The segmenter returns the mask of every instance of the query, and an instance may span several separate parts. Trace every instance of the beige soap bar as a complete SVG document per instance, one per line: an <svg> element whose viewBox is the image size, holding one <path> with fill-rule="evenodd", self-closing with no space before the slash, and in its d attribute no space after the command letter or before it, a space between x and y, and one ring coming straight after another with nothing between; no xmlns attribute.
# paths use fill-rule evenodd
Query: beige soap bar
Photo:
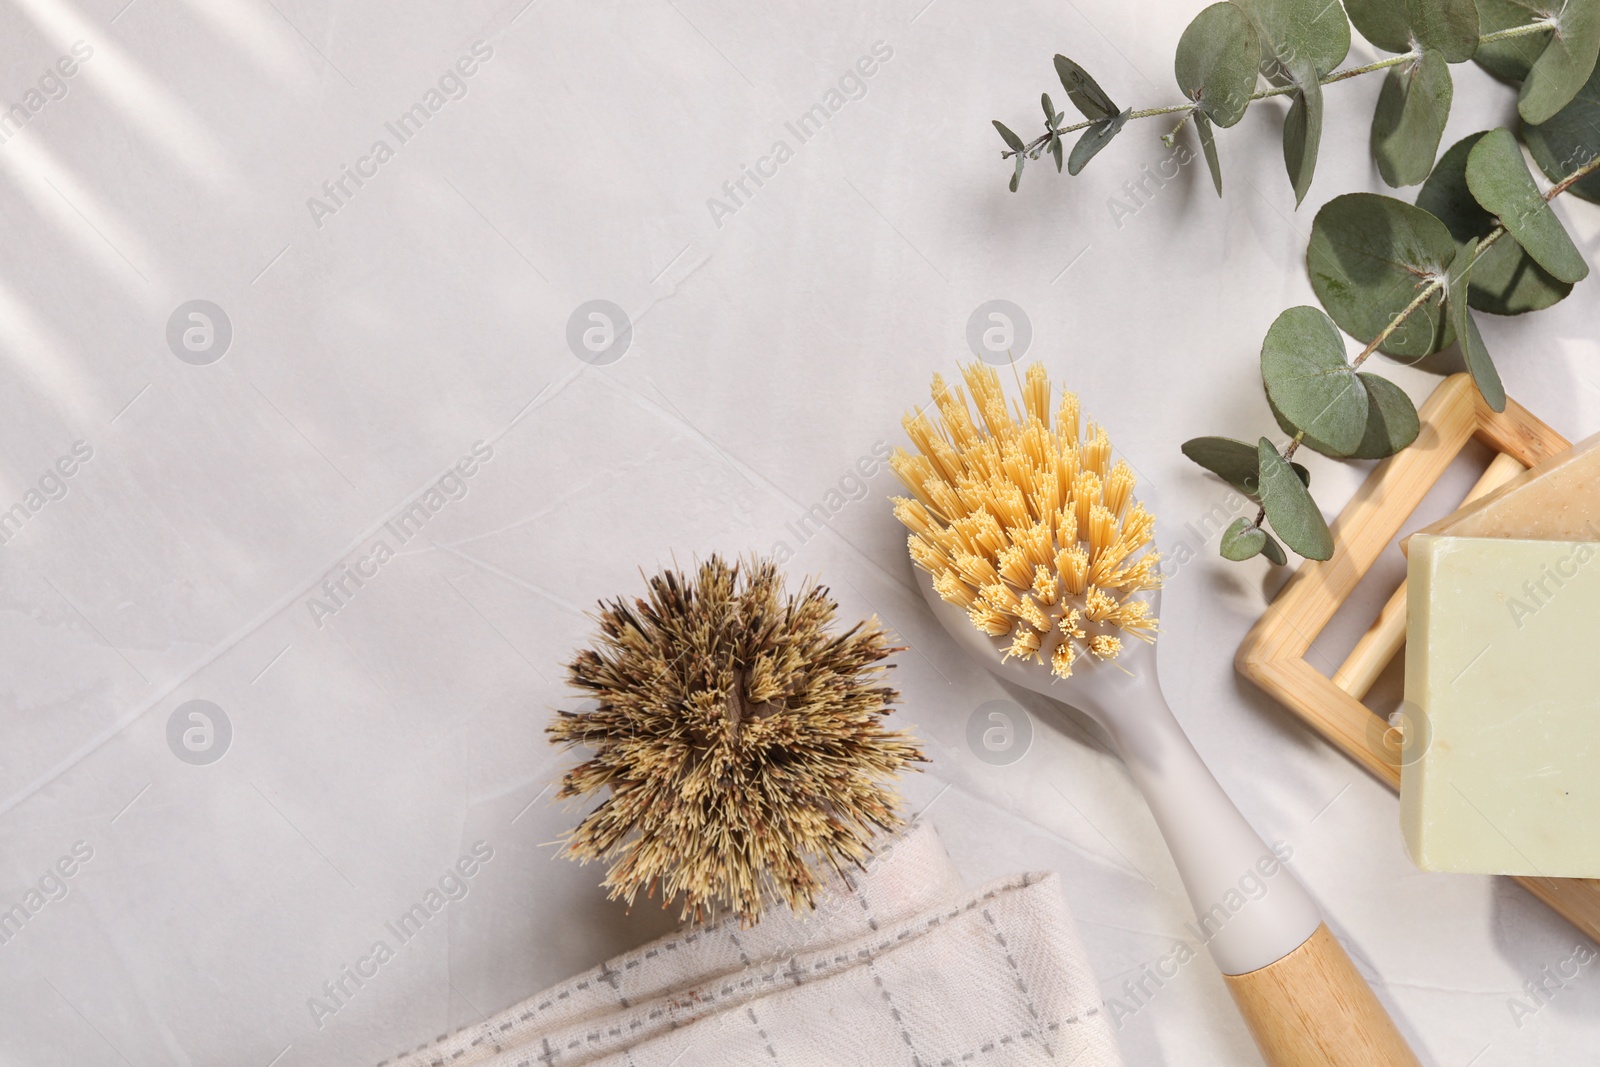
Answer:
<svg viewBox="0 0 1600 1067"><path fill-rule="evenodd" d="M1407 851L1422 870L1562 877L1600 877L1600 545L1588 542L1455 537L1419 534L1412 539L1408 573L1408 620L1405 690L1412 715L1402 767L1401 820Z"/></svg>
<svg viewBox="0 0 1600 1067"><path fill-rule="evenodd" d="M1508 483L1418 533L1478 537L1506 537L1548 540L1600 540L1600 433L1522 473Z"/></svg>

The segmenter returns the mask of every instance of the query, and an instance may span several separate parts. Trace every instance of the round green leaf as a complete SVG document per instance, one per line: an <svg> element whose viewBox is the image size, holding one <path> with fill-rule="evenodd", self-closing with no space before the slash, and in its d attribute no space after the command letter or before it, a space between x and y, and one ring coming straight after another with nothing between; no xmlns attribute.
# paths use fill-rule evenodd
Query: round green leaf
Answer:
<svg viewBox="0 0 1600 1067"><path fill-rule="evenodd" d="M1267 438L1261 438L1258 445L1258 462L1261 473L1261 497L1268 519L1277 533L1288 546L1306 558L1320 560L1331 559L1333 548L1332 537L1325 520L1305 486Z"/></svg>
<svg viewBox="0 0 1600 1067"><path fill-rule="evenodd" d="M1457 248L1444 224L1425 211L1395 199L1375 194L1356 193L1338 197L1323 206L1314 221L1306 258L1312 286L1324 308L1342 329L1364 343L1370 342L1406 308L1430 279L1444 276ZM1433 295L1416 310L1387 339L1380 350L1399 358L1418 358L1443 348L1450 340L1443 314L1441 293Z"/></svg>
<svg viewBox="0 0 1600 1067"><path fill-rule="evenodd" d="M1481 254L1471 273L1467 299L1472 308L1494 314L1518 314L1554 305L1569 294L1573 285L1556 279L1534 261L1510 234L1501 237ZM1416 204L1444 222L1460 249L1468 240L1482 239L1498 226L1496 219L1474 200L1466 181L1466 166L1470 151L1484 134L1474 133L1457 142L1445 152L1417 196Z"/></svg>
<svg viewBox="0 0 1600 1067"><path fill-rule="evenodd" d="M1209 436L1188 440L1181 447L1183 454L1192 461L1215 474L1241 492L1251 496L1255 496L1258 470L1256 448L1245 442L1220 436Z"/></svg>
<svg viewBox="0 0 1600 1067"><path fill-rule="evenodd" d="M1453 85L1448 65L1442 53L1430 48L1414 61L1391 68L1386 76L1375 111L1371 131L1371 149L1381 175L1389 186L1414 185L1426 179L1431 171L1451 106Z"/></svg>
<svg viewBox="0 0 1600 1067"><path fill-rule="evenodd" d="M1216 126L1227 128L1235 125L1245 113L1256 85L1260 52L1259 38L1253 25L1241 9L1229 2L1218 2L1202 10L1185 30L1178 44L1175 59L1175 75L1180 88Z"/></svg>
<svg viewBox="0 0 1600 1067"><path fill-rule="evenodd" d="M1268 534L1247 519L1242 517L1235 520L1223 534L1220 544L1220 552L1223 557L1232 561L1245 561L1263 552Z"/></svg>
<svg viewBox="0 0 1600 1067"><path fill-rule="evenodd" d="M1309 190L1316 163L1322 124L1321 76L1333 71L1346 56L1350 45L1350 25L1338 0L1232 0L1247 13L1258 32L1262 48L1262 69L1279 85L1293 84L1297 89L1285 120L1283 138L1284 158L1298 206Z"/></svg>
<svg viewBox="0 0 1600 1067"><path fill-rule="evenodd" d="M1287 564L1287 558L1283 549L1276 539L1269 534L1265 534L1265 540L1261 551L1274 565L1281 566Z"/></svg>
<svg viewBox="0 0 1600 1067"><path fill-rule="evenodd" d="M1576 96L1551 119L1539 125L1526 125L1521 132L1537 164L1551 181L1558 182L1585 163L1600 155L1600 64ZM1600 203L1600 172L1589 174L1570 187L1572 194Z"/></svg>
<svg viewBox="0 0 1600 1067"><path fill-rule="evenodd" d="M1521 83L1550 40L1551 31L1545 31L1479 45L1473 55L1474 61L1497 78L1514 83ZM1545 16L1537 8L1546 6L1545 0L1476 0L1480 34L1486 35L1541 20Z"/></svg>
<svg viewBox="0 0 1600 1067"><path fill-rule="evenodd" d="M1560 281L1577 282L1588 274L1588 266L1558 218L1536 186L1524 162L1515 138L1508 129L1501 128L1486 133L1470 151L1466 171L1468 185L1475 199L1494 215L1540 265Z"/></svg>
<svg viewBox="0 0 1600 1067"><path fill-rule="evenodd" d="M1092 77L1073 61L1058 53L1054 58L1054 65L1059 77L1071 100L1084 116L1092 121L1106 120L1117 114L1119 110L1110 98Z"/></svg>
<svg viewBox="0 0 1600 1067"><path fill-rule="evenodd" d="M1471 58L1477 47L1479 32L1478 10L1471 0L1355 0L1346 0L1346 10L1351 21L1367 40L1383 50L1395 53L1404 53L1413 50L1413 38L1422 48L1439 50L1446 60L1453 63Z"/></svg>
<svg viewBox="0 0 1600 1067"><path fill-rule="evenodd" d="M1125 125L1131 115L1131 109L1122 112L1105 121L1097 122L1085 130L1073 147L1068 158L1067 167L1069 174L1077 175L1097 153L1108 144Z"/></svg>
<svg viewBox="0 0 1600 1067"><path fill-rule="evenodd" d="M1590 0L1566 0L1559 5L1557 29L1523 81L1519 94L1518 111L1525 122L1536 124L1547 122L1578 93L1591 74L1600 55L1600 5Z"/></svg>
<svg viewBox="0 0 1600 1067"><path fill-rule="evenodd" d="M1471 58L1477 50L1480 31L1480 22L1478 10L1473 0L1405 0L1406 15L1412 33L1423 48L1438 50L1449 63L1459 63Z"/></svg>
<svg viewBox="0 0 1600 1067"><path fill-rule="evenodd" d="M1336 455L1349 455L1361 443L1368 416L1368 396L1346 358L1343 337L1332 321L1317 308L1301 306L1285 310L1270 327L1261 351L1261 372L1266 391L1273 405L1299 432L1326 444Z"/></svg>
<svg viewBox="0 0 1600 1067"><path fill-rule="evenodd" d="M1450 272L1447 305L1462 356L1480 392L1493 411L1504 411L1507 399L1502 383L1469 309L1469 302L1459 299L1463 288L1470 290L1471 278L1483 261L1473 262L1479 244L1474 237L1459 250ZM1502 237L1498 241L1507 241L1510 237Z"/></svg>
<svg viewBox="0 0 1600 1067"><path fill-rule="evenodd" d="M1411 28L1405 4L1392 0L1345 0L1345 6L1349 20L1366 39L1379 48L1392 53L1403 53L1411 50Z"/></svg>
<svg viewBox="0 0 1600 1067"><path fill-rule="evenodd" d="M1264 59L1286 70L1297 86L1305 83L1295 72L1296 64L1305 64L1320 76L1331 72L1346 58L1350 45L1350 25L1338 0L1234 0L1247 14L1259 33Z"/></svg>
<svg viewBox="0 0 1600 1067"><path fill-rule="evenodd" d="M1415 442L1420 430L1419 416L1414 405L1407 394L1388 379L1369 372L1359 372L1358 377L1367 391L1369 399L1368 417L1362 440L1350 457L1358 459L1384 459Z"/></svg>

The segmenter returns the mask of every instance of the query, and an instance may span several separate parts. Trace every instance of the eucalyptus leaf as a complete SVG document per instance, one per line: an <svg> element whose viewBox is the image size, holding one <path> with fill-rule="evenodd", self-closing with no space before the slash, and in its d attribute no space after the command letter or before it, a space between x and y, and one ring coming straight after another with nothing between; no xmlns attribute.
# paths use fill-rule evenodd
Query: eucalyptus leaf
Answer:
<svg viewBox="0 0 1600 1067"><path fill-rule="evenodd" d="M1117 114L1119 110L1111 99L1092 77L1073 61L1058 53L1054 58L1054 65L1060 79L1072 102L1086 118L1092 121L1106 120Z"/></svg>
<svg viewBox="0 0 1600 1067"><path fill-rule="evenodd" d="M1553 210L1538 189L1524 162L1515 138L1508 129L1501 128L1486 133L1470 151L1466 171L1468 185L1475 199L1488 211L1494 214L1530 255L1554 277L1564 282L1577 282L1588 274L1588 266Z"/></svg>
<svg viewBox="0 0 1600 1067"><path fill-rule="evenodd" d="M1424 210L1390 197L1362 192L1335 197L1320 209L1314 221L1306 258L1311 284L1325 310L1342 329L1364 343L1369 343L1416 298L1420 287L1435 277L1444 277L1457 248L1446 226ZM1450 339L1442 307L1442 293L1435 293L1406 318L1380 348L1397 358L1420 358L1444 347Z"/></svg>
<svg viewBox="0 0 1600 1067"><path fill-rule="evenodd" d="M1362 440L1350 457L1357 459L1383 459L1413 444L1420 431L1420 420L1415 406L1407 394L1391 381L1373 373L1362 371L1357 375L1369 395L1368 417Z"/></svg>
<svg viewBox="0 0 1600 1067"><path fill-rule="evenodd" d="M1278 85L1291 84L1297 89L1285 122L1283 139L1285 163L1298 204L1303 201L1314 172L1322 126L1322 103L1320 77L1333 71L1350 51L1350 25L1338 0L1233 0L1250 18L1260 37L1264 69Z"/></svg>
<svg viewBox="0 0 1600 1067"><path fill-rule="evenodd" d="M1053 136L1050 145L1050 150L1059 174L1063 166L1063 146L1059 134Z"/></svg>
<svg viewBox="0 0 1600 1067"><path fill-rule="evenodd" d="M1405 4L1395 0L1345 0L1345 8L1350 21L1366 40L1379 48L1392 53L1403 53L1411 50L1411 27Z"/></svg>
<svg viewBox="0 0 1600 1067"><path fill-rule="evenodd" d="M1391 186L1409 186L1423 181L1429 176L1449 114L1453 92L1453 84L1448 64L1440 51L1428 49L1415 61L1389 68L1376 106L1371 129L1371 150L1384 181Z"/></svg>
<svg viewBox="0 0 1600 1067"><path fill-rule="evenodd" d="M1055 111L1051 100L1047 92L1041 95L1041 106L1044 112L1046 123L1053 128L1058 122L1060 117Z"/></svg>
<svg viewBox="0 0 1600 1067"><path fill-rule="evenodd" d="M1223 533L1220 544L1220 555L1231 561L1245 561L1263 552L1268 534L1247 519L1240 516Z"/></svg>
<svg viewBox="0 0 1600 1067"><path fill-rule="evenodd" d="M1252 22L1239 7L1229 2L1218 2L1202 10L1185 30L1178 44L1174 63L1176 79L1184 94L1197 103L1199 112L1217 126L1227 128L1237 123L1246 112L1256 85L1260 52L1259 36Z"/></svg>
<svg viewBox="0 0 1600 1067"><path fill-rule="evenodd" d="M1097 122L1085 130L1073 147L1068 158L1067 167L1069 174L1077 175L1095 155L1107 145L1125 125L1131 115L1131 109L1122 112L1105 121Z"/></svg>
<svg viewBox="0 0 1600 1067"><path fill-rule="evenodd" d="M1245 442L1223 437L1210 436L1188 440L1181 447L1183 454L1197 464L1220 477L1242 493L1255 499L1257 493L1258 465L1256 448Z"/></svg>
<svg viewBox="0 0 1600 1067"><path fill-rule="evenodd" d="M1525 125L1521 133L1536 163L1551 181L1559 182L1579 167L1600 155L1600 63L1576 96L1551 119L1539 125ZM1600 172L1593 172L1573 184L1569 189L1574 195L1600 203Z"/></svg>
<svg viewBox="0 0 1600 1067"><path fill-rule="evenodd" d="M1262 503L1272 527L1287 546L1308 559L1325 560L1331 558L1333 550L1332 537L1325 520L1305 486L1269 440L1263 437L1259 440L1258 449Z"/></svg>
<svg viewBox="0 0 1600 1067"><path fill-rule="evenodd" d="M1265 338L1261 353L1261 372L1267 395L1278 412L1309 441L1314 439L1335 455L1350 455L1362 441L1368 419L1368 394L1346 359L1343 336L1330 318L1315 307L1301 306L1286 310L1274 321Z"/></svg>
<svg viewBox="0 0 1600 1067"><path fill-rule="evenodd" d="M1025 162L1025 157L1019 153L1015 158L1015 167L1013 175L1010 180L1009 187L1010 192L1015 193L1018 189Z"/></svg>
<svg viewBox="0 0 1600 1067"><path fill-rule="evenodd" d="M1222 180L1219 160L1214 137L1210 124L1202 112L1197 111L1194 116L1198 136L1202 149L1214 186L1219 197L1222 195Z"/></svg>
<svg viewBox="0 0 1600 1067"><path fill-rule="evenodd" d="M1473 55L1474 61L1497 78L1513 83L1520 83L1548 44L1553 32L1549 30L1478 45ZM1536 8L1546 6L1546 0L1476 0L1480 35L1486 35L1543 20L1544 14Z"/></svg>
<svg viewBox="0 0 1600 1067"><path fill-rule="evenodd" d="M1287 557L1281 545L1271 534L1266 534L1264 543L1262 547L1262 552L1274 565L1281 566L1287 564Z"/></svg>
<svg viewBox="0 0 1600 1067"><path fill-rule="evenodd" d="M1423 48L1438 50L1449 63L1458 63L1472 58L1477 49L1480 32L1479 12L1473 0L1406 0L1404 7L1412 33ZM1409 51L1409 47L1398 51Z"/></svg>
<svg viewBox="0 0 1600 1067"><path fill-rule="evenodd" d="M1523 81L1519 94L1518 111L1525 123L1539 124L1548 121L1577 94L1592 73L1600 53L1600 5L1591 0L1565 0L1554 17L1559 21L1555 32Z"/></svg>
<svg viewBox="0 0 1600 1067"><path fill-rule="evenodd" d="M1322 121L1322 96L1320 84L1314 79L1301 87L1294 97L1286 117L1283 132L1283 149L1286 168L1296 196L1296 208L1302 203L1313 177L1320 142Z"/></svg>
<svg viewBox="0 0 1600 1067"><path fill-rule="evenodd" d="M1471 273L1467 299L1473 309L1506 316L1544 308L1557 303L1571 292L1572 284L1557 280L1533 260L1516 240L1507 233L1481 253ZM1460 249L1468 240L1481 240L1497 227L1497 220L1477 203L1467 185L1466 166L1470 151L1484 133L1474 133L1453 144L1442 156L1417 196L1416 204L1444 222Z"/></svg>
<svg viewBox="0 0 1600 1067"><path fill-rule="evenodd" d="M1438 50L1449 63L1461 62L1473 56L1478 44L1479 12L1472 0L1363 0L1346 0L1346 10L1351 21L1367 40L1383 50L1395 53L1405 53L1413 50L1413 40L1424 49Z"/></svg>
<svg viewBox="0 0 1600 1067"><path fill-rule="evenodd" d="M1302 84L1303 73L1296 74L1297 64L1315 72L1314 78L1330 73L1347 57L1351 41L1349 21L1337 0L1231 0L1243 9L1257 29L1263 51L1263 59L1287 72L1296 84Z"/></svg>
<svg viewBox="0 0 1600 1067"><path fill-rule="evenodd" d="M1460 249L1450 271L1447 305L1463 359L1486 403L1496 412L1505 410L1506 398L1503 385L1469 309L1469 301L1460 299L1461 292L1470 290L1470 279L1482 262L1474 263L1479 243L1474 238ZM1507 241L1510 237L1502 237L1499 241Z"/></svg>
<svg viewBox="0 0 1600 1067"><path fill-rule="evenodd" d="M1008 147L1015 152L1021 152L1025 150L1025 144L1021 138L998 120L991 121Z"/></svg>
<svg viewBox="0 0 1600 1067"><path fill-rule="evenodd" d="M1246 442L1219 436L1209 436L1191 439L1182 445L1183 454L1198 465L1215 474L1252 500L1258 500L1258 457L1256 447ZM1290 463L1302 483L1308 486L1310 478L1309 469L1298 463Z"/></svg>

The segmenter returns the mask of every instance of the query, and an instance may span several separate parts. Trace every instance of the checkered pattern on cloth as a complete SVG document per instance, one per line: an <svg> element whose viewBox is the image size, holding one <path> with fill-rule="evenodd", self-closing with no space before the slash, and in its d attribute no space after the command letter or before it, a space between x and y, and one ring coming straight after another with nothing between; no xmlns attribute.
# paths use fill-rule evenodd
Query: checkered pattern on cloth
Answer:
<svg viewBox="0 0 1600 1067"><path fill-rule="evenodd" d="M1055 874L1020 874L967 893L930 824L918 823L875 855L864 874L832 883L808 915L775 908L758 926L741 930L734 918L688 928L615 959L486 1020L385 1061L380 1067L839 1067L1072 1064L1076 1067L1118 1067L1123 1062Z"/></svg>

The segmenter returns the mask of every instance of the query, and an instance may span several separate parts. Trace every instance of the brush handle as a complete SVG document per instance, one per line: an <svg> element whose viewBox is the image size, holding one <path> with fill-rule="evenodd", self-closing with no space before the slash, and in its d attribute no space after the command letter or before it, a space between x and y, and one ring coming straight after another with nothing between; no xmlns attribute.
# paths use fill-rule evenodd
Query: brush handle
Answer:
<svg viewBox="0 0 1600 1067"><path fill-rule="evenodd" d="M1305 943L1277 962L1245 974L1223 977L1266 1062L1272 1067L1420 1067L1419 1062L1338 941L1323 924Z"/></svg>

